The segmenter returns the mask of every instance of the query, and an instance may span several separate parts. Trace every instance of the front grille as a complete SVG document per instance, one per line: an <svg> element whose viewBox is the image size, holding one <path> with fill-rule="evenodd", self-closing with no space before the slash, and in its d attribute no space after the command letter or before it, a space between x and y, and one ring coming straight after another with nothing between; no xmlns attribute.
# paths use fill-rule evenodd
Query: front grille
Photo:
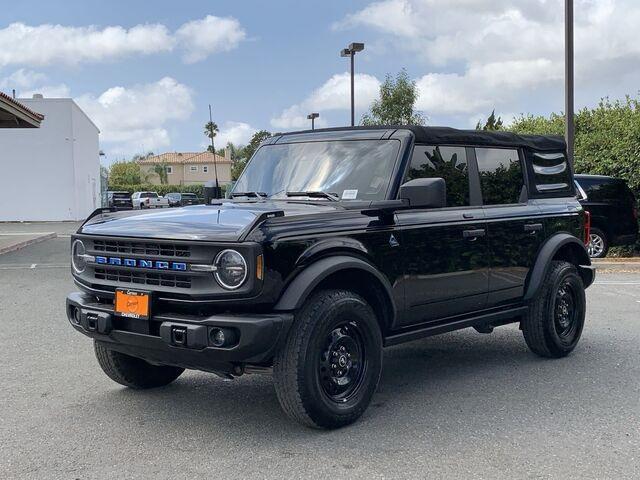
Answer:
<svg viewBox="0 0 640 480"><path fill-rule="evenodd" d="M158 273L124 269L96 268L94 274L95 279L111 281L122 283L168 287L189 289L191 286L191 276L187 275L178 275L167 273Z"/></svg>
<svg viewBox="0 0 640 480"><path fill-rule="evenodd" d="M184 244L162 243L141 242L106 240L93 240L93 249L98 252L125 254L133 254L165 257L175 257L186 258L191 256L190 247Z"/></svg>

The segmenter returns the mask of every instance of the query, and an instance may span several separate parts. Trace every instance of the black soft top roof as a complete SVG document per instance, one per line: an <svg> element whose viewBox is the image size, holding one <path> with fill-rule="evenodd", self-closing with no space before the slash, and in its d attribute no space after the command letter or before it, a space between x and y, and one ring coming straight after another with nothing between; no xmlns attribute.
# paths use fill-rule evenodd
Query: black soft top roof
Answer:
<svg viewBox="0 0 640 480"><path fill-rule="evenodd" d="M294 132L284 135L285 139L287 135L316 134L335 132L342 132L346 134L351 131L356 132L383 130L386 132L400 129L412 131L417 143L426 144L451 145L475 145L501 147L522 147L537 151L566 152L566 143L563 137L552 135L521 135L509 132L497 131L461 130L448 127L396 126L367 126L365 127L347 127L320 129L314 131Z"/></svg>

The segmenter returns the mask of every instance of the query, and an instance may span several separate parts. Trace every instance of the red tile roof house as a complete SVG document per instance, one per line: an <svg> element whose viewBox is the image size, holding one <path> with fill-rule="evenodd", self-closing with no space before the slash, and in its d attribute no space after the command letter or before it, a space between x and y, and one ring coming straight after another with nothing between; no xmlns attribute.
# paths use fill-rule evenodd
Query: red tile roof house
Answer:
<svg viewBox="0 0 640 480"><path fill-rule="evenodd" d="M38 128L45 116L38 113L28 108L28 107L0 91L0 128Z"/></svg>
<svg viewBox="0 0 640 480"><path fill-rule="evenodd" d="M157 165L165 165L167 172L168 184L175 185L184 185L203 184L210 181L215 181L215 173L217 168L218 181L220 185L230 184L231 180L231 169L232 163L229 150L225 149L225 156L215 155L209 152L172 152L160 154L139 160L143 173L147 175L148 182L155 185L160 185L160 178L154 169Z"/></svg>

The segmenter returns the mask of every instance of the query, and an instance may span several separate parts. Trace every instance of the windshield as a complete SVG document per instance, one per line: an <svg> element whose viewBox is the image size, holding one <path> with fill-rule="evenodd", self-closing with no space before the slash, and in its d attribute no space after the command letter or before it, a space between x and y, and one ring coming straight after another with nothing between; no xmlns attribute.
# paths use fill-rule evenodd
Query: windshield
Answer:
<svg viewBox="0 0 640 480"><path fill-rule="evenodd" d="M184 193L186 194L182 194L182 198L187 199L193 199L197 198L195 194L189 193Z"/></svg>
<svg viewBox="0 0 640 480"><path fill-rule="evenodd" d="M141 198L158 198L158 194L154 192L142 192L140 195Z"/></svg>
<svg viewBox="0 0 640 480"><path fill-rule="evenodd" d="M315 192L323 192L333 194L343 200L384 200L387 191L400 146L398 140L368 140L366 141L334 141L284 144L263 146L256 153L234 187L233 194L253 192L277 198L289 198L286 193ZM313 200L323 200L315 196Z"/></svg>

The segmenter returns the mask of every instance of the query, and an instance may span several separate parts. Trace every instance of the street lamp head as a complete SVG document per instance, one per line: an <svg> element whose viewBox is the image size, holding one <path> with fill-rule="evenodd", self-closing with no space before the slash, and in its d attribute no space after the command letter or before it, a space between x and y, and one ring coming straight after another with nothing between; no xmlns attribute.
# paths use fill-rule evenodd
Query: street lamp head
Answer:
<svg viewBox="0 0 640 480"><path fill-rule="evenodd" d="M351 51L348 49L342 49L340 53L340 56L343 57L350 57L351 55Z"/></svg>
<svg viewBox="0 0 640 480"><path fill-rule="evenodd" d="M364 50L364 43L351 43L349 46L349 50L355 53L360 52Z"/></svg>
<svg viewBox="0 0 640 480"><path fill-rule="evenodd" d="M312 120L318 118L320 116L319 113L312 113L307 116L307 119Z"/></svg>

